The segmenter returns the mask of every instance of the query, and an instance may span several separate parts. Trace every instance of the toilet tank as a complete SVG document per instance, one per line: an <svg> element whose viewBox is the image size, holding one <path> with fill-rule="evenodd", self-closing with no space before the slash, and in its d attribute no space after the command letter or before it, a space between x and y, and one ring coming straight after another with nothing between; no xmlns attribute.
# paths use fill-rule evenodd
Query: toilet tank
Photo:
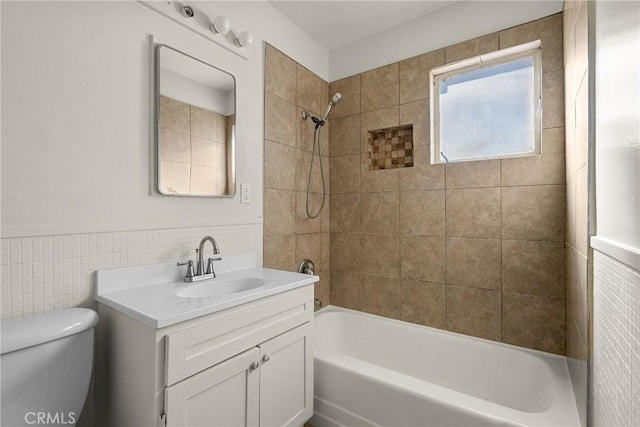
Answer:
<svg viewBox="0 0 640 427"><path fill-rule="evenodd" d="M1 321L0 368L2 372L0 388L1 422L3 426L39 425L76 425L84 404L89 386L93 364L94 338L94 328L99 318L95 311L82 308L72 308L42 314Z"/></svg>

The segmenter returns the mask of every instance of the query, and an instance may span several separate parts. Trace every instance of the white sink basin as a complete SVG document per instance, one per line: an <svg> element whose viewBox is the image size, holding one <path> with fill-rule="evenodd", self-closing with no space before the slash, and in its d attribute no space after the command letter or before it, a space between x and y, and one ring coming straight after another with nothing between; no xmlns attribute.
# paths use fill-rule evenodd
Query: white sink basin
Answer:
<svg viewBox="0 0 640 427"><path fill-rule="evenodd" d="M188 298L215 298L243 292L253 290L264 286L266 282L264 280L256 278L240 278L236 279L231 279L216 281L215 279L208 280L204 283L192 285L182 289L175 294L179 297Z"/></svg>
<svg viewBox="0 0 640 427"><path fill-rule="evenodd" d="M217 278L191 283L182 282L186 269L179 269L174 261L121 268L101 270L97 271L96 290L96 301L133 318L153 328L159 329L255 301L317 282L318 276L309 275L258 267L256 253L248 254L227 254L216 266Z"/></svg>

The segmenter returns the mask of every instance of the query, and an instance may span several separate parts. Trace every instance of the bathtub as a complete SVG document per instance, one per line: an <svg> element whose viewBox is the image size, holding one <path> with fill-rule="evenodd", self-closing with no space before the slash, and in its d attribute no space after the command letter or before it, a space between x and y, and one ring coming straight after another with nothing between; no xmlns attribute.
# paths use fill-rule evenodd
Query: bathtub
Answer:
<svg viewBox="0 0 640 427"><path fill-rule="evenodd" d="M314 427L337 426L552 426L580 426L565 357L462 335L332 306L328 306L315 314L314 363L314 415L310 422Z"/></svg>

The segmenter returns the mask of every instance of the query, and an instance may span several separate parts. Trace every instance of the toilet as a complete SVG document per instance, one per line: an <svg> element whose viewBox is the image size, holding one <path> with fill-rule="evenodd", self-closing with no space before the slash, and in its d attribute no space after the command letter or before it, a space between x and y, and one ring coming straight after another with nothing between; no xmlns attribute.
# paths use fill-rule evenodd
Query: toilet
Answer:
<svg viewBox="0 0 640 427"><path fill-rule="evenodd" d="M94 328L98 321L98 316L95 311L83 308L72 308L58 311L1 321L1 354L0 358L1 380L0 394L1 426L50 425L76 425L85 402L90 382L93 363L94 341Z"/></svg>

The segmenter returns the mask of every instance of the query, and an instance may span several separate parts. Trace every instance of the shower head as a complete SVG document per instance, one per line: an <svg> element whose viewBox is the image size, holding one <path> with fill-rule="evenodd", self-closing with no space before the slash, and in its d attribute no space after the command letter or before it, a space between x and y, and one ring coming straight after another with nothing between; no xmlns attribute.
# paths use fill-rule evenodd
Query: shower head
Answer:
<svg viewBox="0 0 640 427"><path fill-rule="evenodd" d="M327 119L330 112L333 106L334 106L340 102L342 98L342 96L338 91L332 98L327 106L322 118L322 121L325 121Z"/></svg>

